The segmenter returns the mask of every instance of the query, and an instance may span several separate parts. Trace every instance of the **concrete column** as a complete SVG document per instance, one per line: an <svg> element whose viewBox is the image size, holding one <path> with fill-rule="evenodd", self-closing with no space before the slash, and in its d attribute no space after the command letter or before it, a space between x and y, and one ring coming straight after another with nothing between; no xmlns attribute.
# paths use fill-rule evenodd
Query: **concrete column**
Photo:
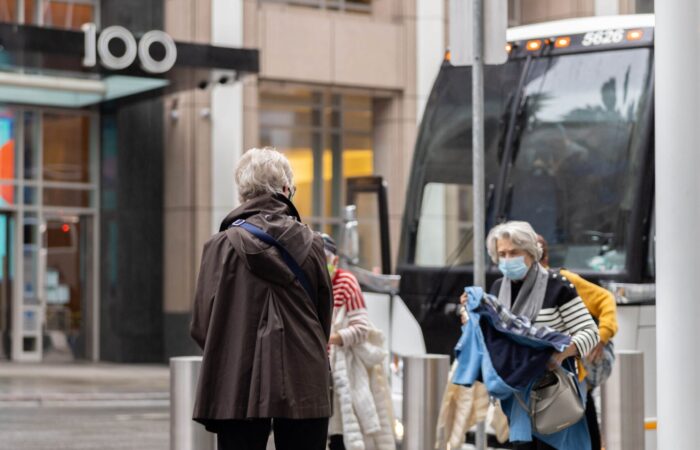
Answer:
<svg viewBox="0 0 700 450"><path fill-rule="evenodd" d="M446 46L445 37L445 3L441 1L429 0L417 0L416 13L416 61L417 81L416 85L417 103L417 117L419 121L422 115L433 84L438 73L443 59Z"/></svg>
<svg viewBox="0 0 700 450"><path fill-rule="evenodd" d="M662 1L656 2L656 81L655 105L656 111L656 234L657 318L658 427L659 449L689 449L697 447L696 401L700 396L700 389L697 377L700 360L697 344L700 340L700 304L692 293L692 285L700 273L700 240L693 236L693 231L700 228L700 179L697 175L697 169L700 165L700 128L697 123L700 112L700 54L696 48L700 35L700 4L695 0L677 0L672 2Z"/></svg>
<svg viewBox="0 0 700 450"><path fill-rule="evenodd" d="M243 82L231 84L214 86L211 91L212 115L212 133L211 186L212 192L211 233L217 232L222 219L238 204L233 177L235 165L243 151ZM212 0L211 16L212 30L212 44L217 45L235 47L244 47L244 0Z"/></svg>
<svg viewBox="0 0 700 450"><path fill-rule="evenodd" d="M203 242L211 235L211 145L210 90L176 88L181 85L191 86L209 79L209 70L185 71L171 78L171 83L176 87L164 100L163 118L165 139L164 152L163 247L163 310L164 352L166 357L193 354L197 349L188 332L193 294ZM209 43L211 39L211 16L209 0L169 0L164 6L164 28L174 39L189 42Z"/></svg>

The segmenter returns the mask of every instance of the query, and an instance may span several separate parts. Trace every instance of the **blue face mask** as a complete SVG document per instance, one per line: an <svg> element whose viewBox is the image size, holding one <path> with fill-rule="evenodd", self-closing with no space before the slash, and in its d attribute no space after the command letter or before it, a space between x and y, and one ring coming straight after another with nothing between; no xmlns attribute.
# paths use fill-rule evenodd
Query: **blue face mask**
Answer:
<svg viewBox="0 0 700 450"><path fill-rule="evenodd" d="M519 257L507 258L501 258L499 262L499 269L505 277L511 280L517 281L523 279L527 273L528 267L525 263L524 256L517 256Z"/></svg>

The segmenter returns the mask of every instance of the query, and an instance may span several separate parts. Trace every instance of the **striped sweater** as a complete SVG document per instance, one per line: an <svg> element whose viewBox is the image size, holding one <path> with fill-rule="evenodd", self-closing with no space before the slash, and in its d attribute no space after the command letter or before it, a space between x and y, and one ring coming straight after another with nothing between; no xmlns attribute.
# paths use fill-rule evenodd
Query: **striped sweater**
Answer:
<svg viewBox="0 0 700 450"><path fill-rule="evenodd" d="M340 335L344 346L350 346L366 341L369 329L368 315L363 295L358 282L354 275L348 271L338 268L335 273L332 279L334 304L333 313L333 323L336 323L336 319L339 313L344 309L345 311L347 327L335 330Z"/></svg>
<svg viewBox="0 0 700 450"><path fill-rule="evenodd" d="M581 356L587 355L599 341L599 334L597 326L574 286L563 276L556 272L550 271L550 277L548 282L542 307L534 323L537 326L548 326L560 332L570 335ZM502 279L498 279L492 287L491 293L497 296L499 291ZM521 284L512 282L512 298L516 298Z"/></svg>

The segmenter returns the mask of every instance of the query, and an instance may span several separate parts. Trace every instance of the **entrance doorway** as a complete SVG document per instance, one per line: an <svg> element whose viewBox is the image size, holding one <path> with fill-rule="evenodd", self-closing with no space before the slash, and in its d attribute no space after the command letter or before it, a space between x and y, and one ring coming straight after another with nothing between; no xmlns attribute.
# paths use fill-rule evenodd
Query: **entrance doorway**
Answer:
<svg viewBox="0 0 700 450"><path fill-rule="evenodd" d="M43 227L43 261L40 270L44 276L43 289L45 318L43 336L43 361L66 361L89 358L91 348L95 343L88 326L94 313L95 284L93 250L94 222L90 216L53 216L45 219Z"/></svg>
<svg viewBox="0 0 700 450"><path fill-rule="evenodd" d="M0 106L0 358L18 361L67 361L98 358L98 268L96 264L98 252L98 161L99 139L97 114L88 112L47 109L29 109Z"/></svg>
<svg viewBox="0 0 700 450"><path fill-rule="evenodd" d="M96 350L96 334L91 326L96 313L95 222L93 215L56 215L49 213L41 219L34 213L26 213L21 216L21 226L17 228L15 215L11 213L0 213L0 330L2 334L2 348L0 358L24 361L43 361L64 362L91 358ZM14 242L22 242L19 249L15 248Z"/></svg>

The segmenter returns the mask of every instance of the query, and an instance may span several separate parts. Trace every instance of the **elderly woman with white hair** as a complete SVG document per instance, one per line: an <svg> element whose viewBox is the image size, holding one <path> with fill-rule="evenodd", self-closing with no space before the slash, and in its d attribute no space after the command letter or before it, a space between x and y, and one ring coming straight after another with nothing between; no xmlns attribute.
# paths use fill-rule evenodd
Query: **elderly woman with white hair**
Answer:
<svg viewBox="0 0 700 450"><path fill-rule="evenodd" d="M487 235L487 249L492 261L497 264L503 276L494 283L490 292L498 297L499 301L514 313L528 317L535 326L547 326L572 337L572 344L562 352L553 354L553 363L560 364L567 358L576 356L587 355L595 346L599 340L598 329L593 319L572 284L557 272L548 270L539 263L542 256L542 247L537 241L537 235L529 223L520 221L511 221L495 226ZM514 449L525 450L539 450L553 448L535 438L533 442L515 445Z"/></svg>
<svg viewBox="0 0 700 450"><path fill-rule="evenodd" d="M194 302L191 335L204 352L193 418L216 434L219 450L265 450L272 426L277 449L325 450L331 405L329 364L327 352L333 304L331 285L322 238L303 223L291 200L295 191L291 167L284 155L270 148L248 150L242 157L234 175L242 204L224 219L217 233L205 243Z"/></svg>

